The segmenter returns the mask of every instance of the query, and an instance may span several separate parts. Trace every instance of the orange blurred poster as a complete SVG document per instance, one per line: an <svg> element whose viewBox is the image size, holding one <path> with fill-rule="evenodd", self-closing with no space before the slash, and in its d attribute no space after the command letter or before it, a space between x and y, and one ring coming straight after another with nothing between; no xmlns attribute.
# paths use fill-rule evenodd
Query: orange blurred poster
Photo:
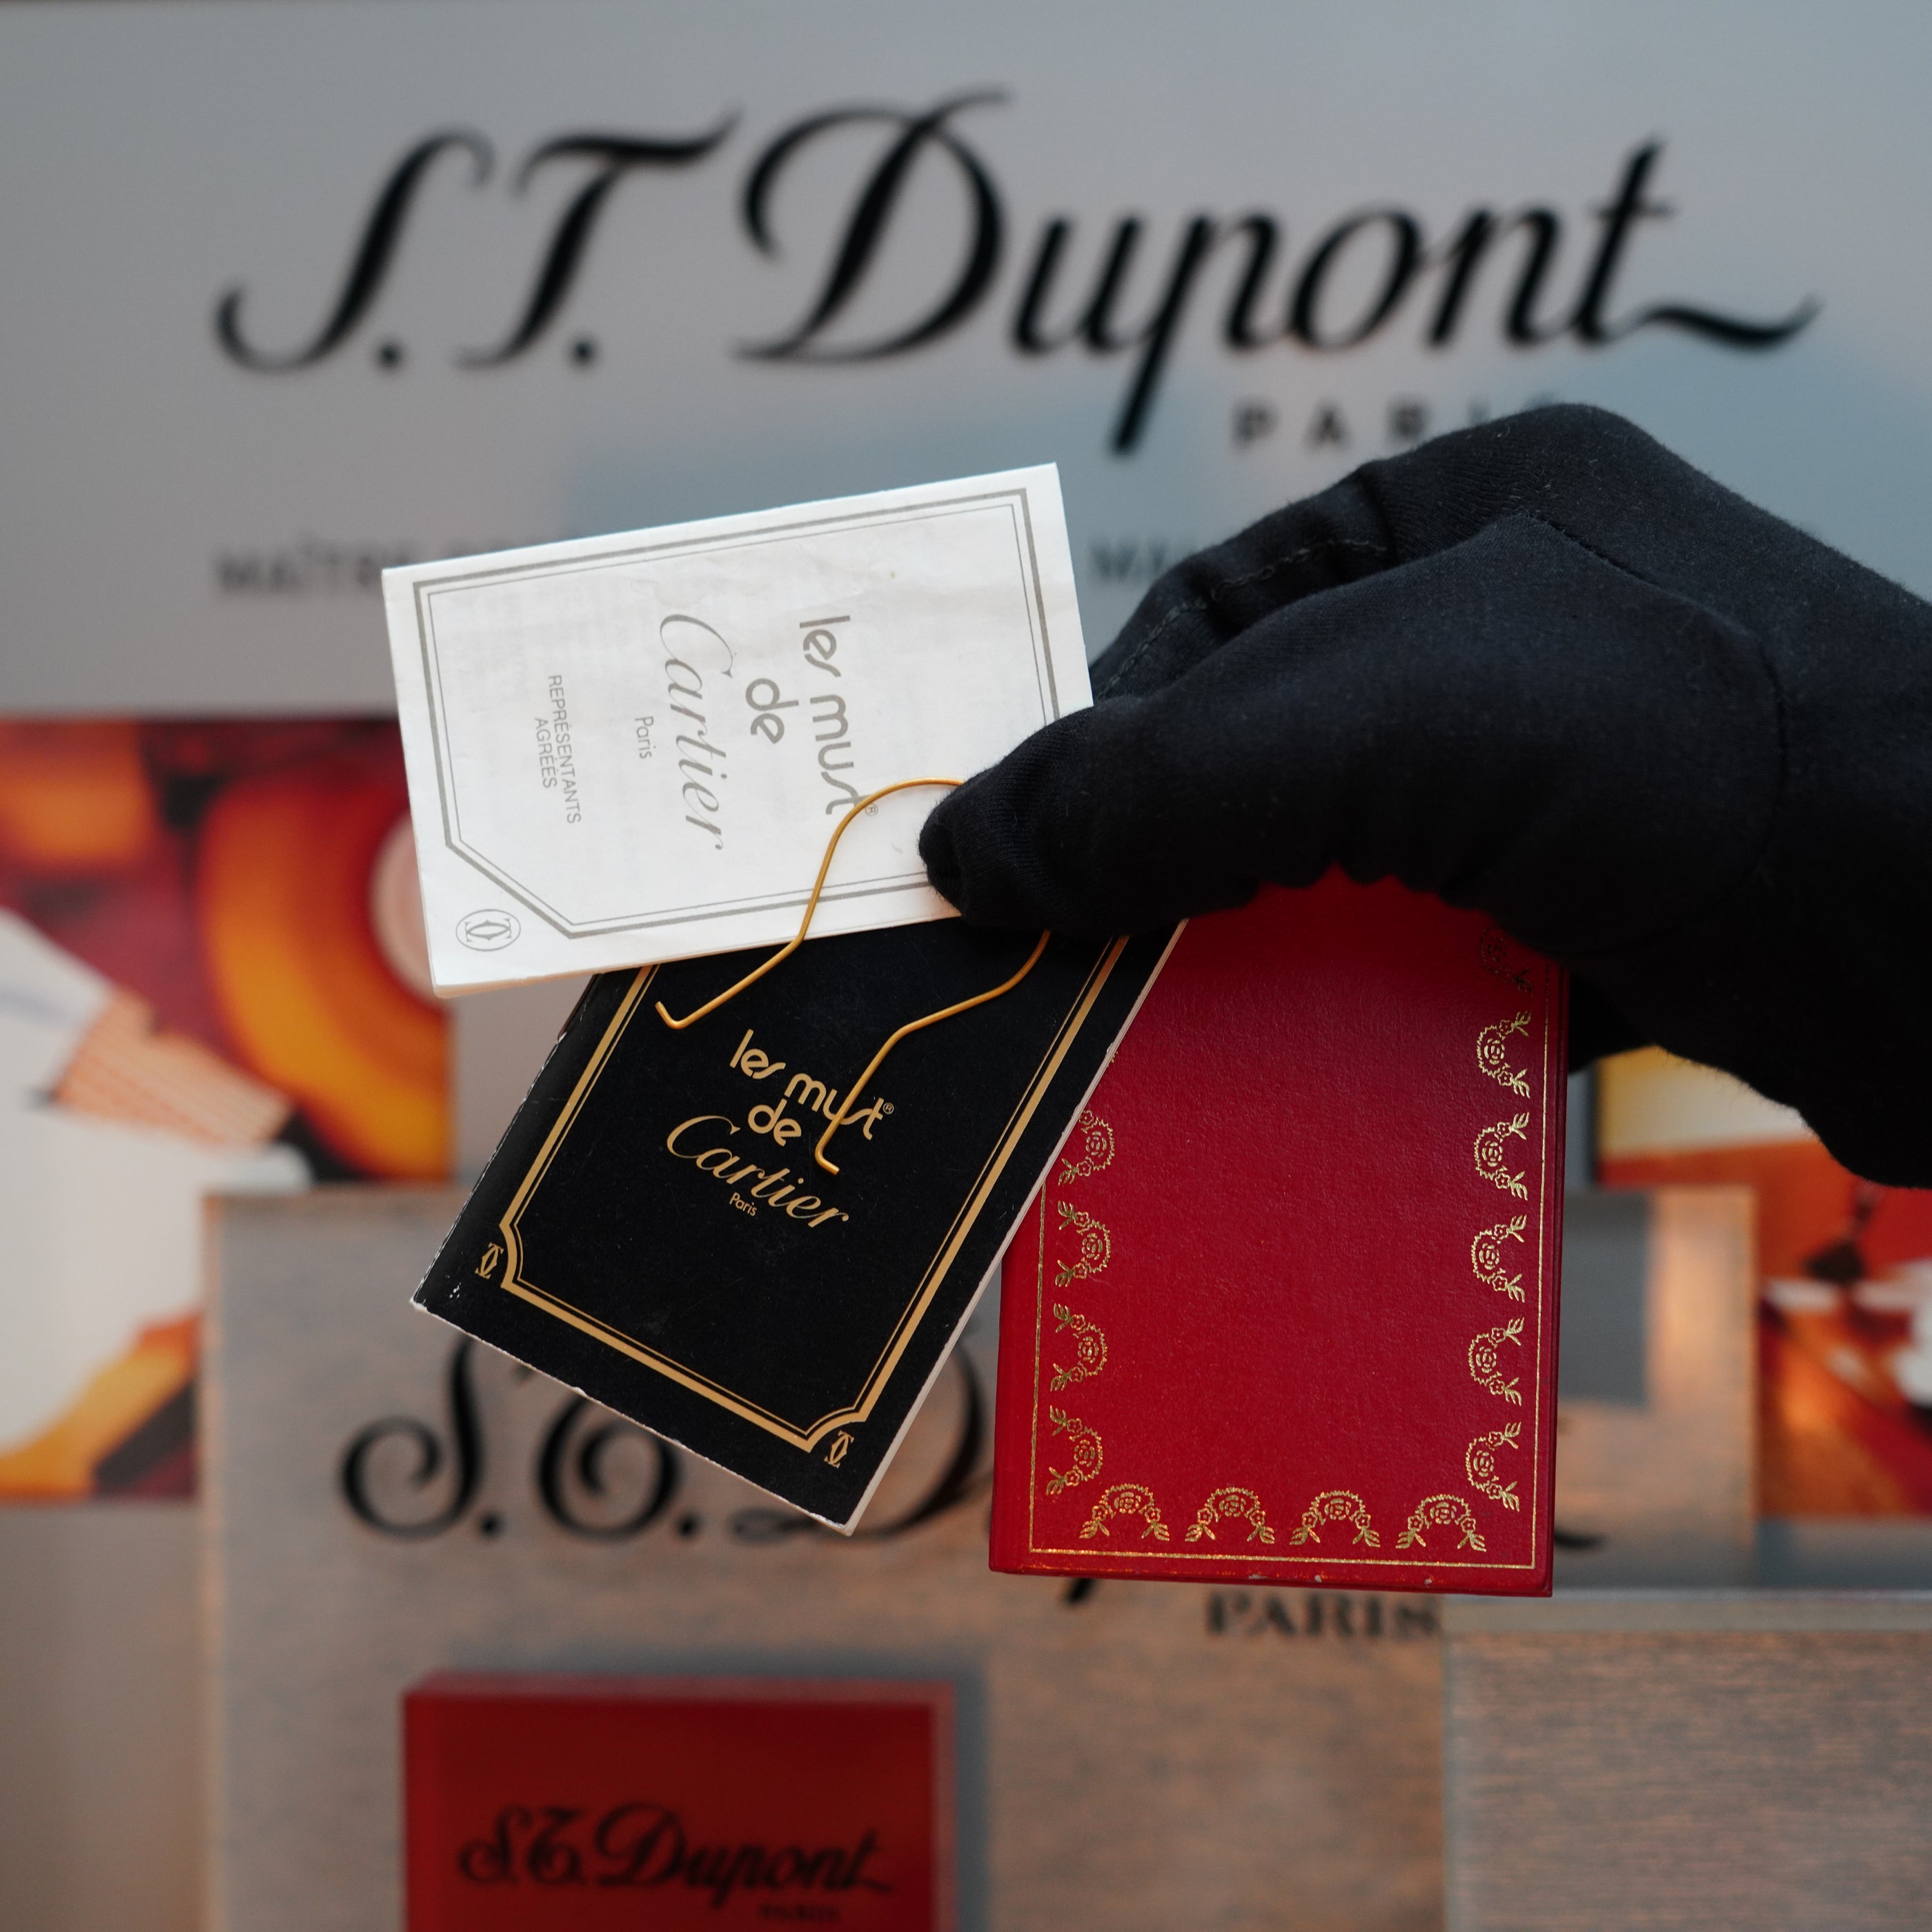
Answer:
<svg viewBox="0 0 1932 1932"><path fill-rule="evenodd" d="M0 1502L190 1493L202 1196L212 1191L296 1190L322 1179L441 1178L448 1169L446 1021L429 990L399 742L390 720L15 720L0 722L0 1205L9 1233L9 1267L0 1277L8 1346L0 1352Z"/></svg>
<svg viewBox="0 0 1932 1932"><path fill-rule="evenodd" d="M1796 1114L1768 1102L1728 1076L1648 1048L1600 1064L1598 1178L1610 1186L1743 1183L1757 1191L1759 1400L1758 1509L1772 1516L1932 1515L1932 1192L1879 1187L1861 1180L1834 1161Z"/></svg>

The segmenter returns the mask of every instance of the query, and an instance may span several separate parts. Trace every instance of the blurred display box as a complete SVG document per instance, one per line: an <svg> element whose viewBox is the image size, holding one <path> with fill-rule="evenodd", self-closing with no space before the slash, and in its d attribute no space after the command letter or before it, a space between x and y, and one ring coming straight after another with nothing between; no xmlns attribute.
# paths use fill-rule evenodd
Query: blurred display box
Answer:
<svg viewBox="0 0 1932 1932"><path fill-rule="evenodd" d="M1644 1192L1573 1191L1567 1198L1560 1336L1556 1502L1557 1588L1744 1584L1752 1577L1755 1339L1751 1195L1744 1188L1684 1186Z"/></svg>
<svg viewBox="0 0 1932 1932"><path fill-rule="evenodd" d="M950 1932L956 1922L952 1861L953 1732L951 1685L911 1681L729 1679L538 1673L439 1672L412 1688L404 1697L408 1932L606 1932L643 1922L663 1932L686 1932L748 1919L840 1925L854 1932Z"/></svg>
<svg viewBox="0 0 1932 1932"><path fill-rule="evenodd" d="M400 1914L399 1698L431 1671L516 1670L941 1680L952 1685L958 1718L960 1923L969 1928L1296 1926L1422 1932L1440 1923L1439 1654L1436 1606L1420 1599L994 1576L985 1566L992 1327L984 1316L936 1389L856 1540L842 1540L459 1336L408 1306L408 1293L460 1204L454 1192L352 1189L268 1203L231 1198L215 1210L207 1423L208 1587L213 1608L211 1916L220 1932L382 1932Z"/></svg>
<svg viewBox="0 0 1932 1932"><path fill-rule="evenodd" d="M962 1917L965 1925L1277 1922L1286 1897L1308 1926L1423 1928L1440 1922L1439 1669L1436 1606L1419 1600L1106 1583L1075 1601L1064 1582L992 1577L983 1565L992 1329L984 1314L965 1345L974 1380L949 1369L873 1515L871 1533L852 1544L813 1533L703 1465L662 1462L643 1437L458 1339L406 1305L408 1290L458 1204L454 1193L340 1190L299 1200L224 1203L214 1220L218 1312L210 1383L208 1571L218 1614L209 1696L216 1753L209 1893L221 1928L379 1928L400 1922L398 1697L426 1672L455 1667L944 1676L959 1696ZM17 1667L0 1672L0 1720L11 1738L40 1740L32 1766L11 1765L0 1844L0 1923L77 1932L109 1898L129 1932L186 1924L184 1874L158 1889L154 1846L178 1840L195 1739L106 1658L140 1660L190 1612L125 1552L98 1552L80 1618L34 1594L80 1576L40 1534L62 1523L16 1517L0 1636ZM1693 1369L1670 1310L1702 1314L1721 1336L1736 1212L1728 1195L1573 1196L1569 1207L1558 1524L1604 1540L1563 1556L1565 1570L1655 1555L1646 1514L1677 1496L1668 1549L1736 1560L1749 1380L1731 1340L1704 1348L1736 1432L1628 1456L1629 1472L1661 1471L1675 1487L1618 1478L1618 1450L1696 1418ZM55 1762L58 1738L109 1720L76 1699L92 1684L142 1720L117 1730L115 1753ZM69 1847L55 1866L32 1850Z"/></svg>
<svg viewBox="0 0 1932 1932"><path fill-rule="evenodd" d="M1607 1186L1644 1189L1723 1184L1753 1192L1760 1391L1756 1488L1760 1510L1781 1526L1760 1543L1761 1580L1802 1584L1857 1578L1924 1576L1932 1568L1932 1190L1876 1186L1839 1166L1795 1112L1770 1102L1729 1075L1648 1048L1607 1059L1598 1066L1598 1175Z"/></svg>

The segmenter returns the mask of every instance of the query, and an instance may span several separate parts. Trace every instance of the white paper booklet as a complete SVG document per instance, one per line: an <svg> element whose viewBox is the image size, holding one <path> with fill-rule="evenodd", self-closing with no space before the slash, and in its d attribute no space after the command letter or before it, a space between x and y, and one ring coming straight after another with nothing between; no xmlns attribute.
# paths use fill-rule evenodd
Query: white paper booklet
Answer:
<svg viewBox="0 0 1932 1932"><path fill-rule="evenodd" d="M434 980L440 991L460 991L783 941L794 932L831 830L856 799L904 778L970 776L1046 723L1091 701L1057 472L1048 466L734 517L388 570L383 580ZM846 833L812 927L815 935L948 916L952 909L925 883L917 830L942 794L922 788L880 802Z"/></svg>

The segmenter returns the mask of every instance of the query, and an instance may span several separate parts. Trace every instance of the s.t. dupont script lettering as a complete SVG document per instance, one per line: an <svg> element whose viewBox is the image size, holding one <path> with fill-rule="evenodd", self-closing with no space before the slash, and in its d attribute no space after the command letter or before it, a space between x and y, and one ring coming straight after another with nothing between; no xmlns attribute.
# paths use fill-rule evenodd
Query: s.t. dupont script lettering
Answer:
<svg viewBox="0 0 1932 1932"><path fill-rule="evenodd" d="M1057 208L1051 184L1028 182L1013 200L1044 212L1016 248L1009 199L988 156L1012 100L1005 92L980 89L920 105L834 106L782 125L748 156L737 202L744 236L775 270L790 266L801 233L828 238L791 325L737 346L739 356L792 366L849 367L925 352L966 332L1003 291L1002 334L1012 355L1119 358L1124 373L1108 440L1123 455L1141 445L1174 354L1203 304L1219 302L1218 347L1243 358L1280 352L1327 357L1360 350L1406 321L1430 350L1449 350L1479 318L1512 350L1532 352L1562 340L1600 351L1647 331L1675 331L1732 352L1770 350L1802 332L1822 306L1808 296L1768 316L1744 316L1683 298L1620 305L1618 288L1641 232L1684 207L1658 194L1664 143L1647 139L1624 153L1602 201L1580 212L1525 193L1508 206L1474 205L1442 225L1388 201L1335 214L1278 212L1268 190L1226 208L1187 209L1162 225L1138 211L1086 216ZM499 372L530 356L562 318L620 183L686 173L724 153L740 130L728 113L691 134L560 134L538 142L503 178L516 189L560 173L572 181L527 271L520 304L478 347L454 340L446 352L464 370ZM250 286L238 282L217 298L212 326L220 352L242 368L266 375L304 370L347 349L374 313L407 236L437 218L435 198L490 186L496 154L479 132L434 132L412 143L380 175L340 283L307 338L283 348L263 344L249 326ZM851 317L875 310L882 288L896 290L907 311L892 323L855 335ZM1559 286L1558 254L1577 227L1594 236L1567 288ZM950 190L954 208L944 243L934 239L928 196ZM404 345L386 337L370 358L386 373L404 366ZM566 352L580 368L597 362L597 339L580 333Z"/></svg>
<svg viewBox="0 0 1932 1932"><path fill-rule="evenodd" d="M473 1885L652 1888L676 1884L702 1891L720 1909L737 1892L832 1899L858 1888L888 1893L894 1888L867 1870L880 1848L877 1830L864 1828L850 1844L814 1844L705 1843L674 1809L660 1802L632 1800L592 1815L579 1807L513 1804L500 1810L487 1832L463 1845L456 1855L457 1870Z"/></svg>
<svg viewBox="0 0 1932 1932"><path fill-rule="evenodd" d="M455 1341L440 1373L441 1415L390 1414L355 1430L342 1447L334 1469L334 1488L349 1514L364 1530L401 1543L428 1544L461 1528L494 1545L503 1538L517 1498L533 1498L542 1522L580 1543L620 1547L652 1531L681 1550L705 1539L713 1524L700 1508L684 1508L685 1461L676 1447L576 1394L531 1418L508 1391L541 1388L529 1369L490 1355L466 1336ZM958 1388L950 1434L936 1443L931 1478L889 1513L874 1512L850 1538L792 1509L761 1504L732 1508L716 1524L731 1544L767 1547L806 1539L841 1551L912 1534L955 1514L982 1496L987 1486L988 1406L970 1350L954 1351L947 1372ZM518 1471L500 1501L486 1495L486 1473L515 1463ZM487 1441L492 1422L510 1441ZM479 1369L493 1386L478 1392Z"/></svg>

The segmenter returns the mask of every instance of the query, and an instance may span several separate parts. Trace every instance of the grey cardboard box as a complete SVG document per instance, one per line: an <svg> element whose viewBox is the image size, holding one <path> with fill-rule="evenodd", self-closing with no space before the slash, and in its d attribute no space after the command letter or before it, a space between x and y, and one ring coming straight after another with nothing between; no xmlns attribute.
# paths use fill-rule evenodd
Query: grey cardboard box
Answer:
<svg viewBox="0 0 1932 1932"><path fill-rule="evenodd" d="M1448 1610L1444 1724L1448 1926L1454 1932L1768 1932L1768 1928L1831 1928L1833 1932L1918 1932L1932 1898L1932 1845L1927 1794L1932 1781L1932 1594L1634 1590L1582 1592L1519 1605L1460 1599Z"/></svg>

